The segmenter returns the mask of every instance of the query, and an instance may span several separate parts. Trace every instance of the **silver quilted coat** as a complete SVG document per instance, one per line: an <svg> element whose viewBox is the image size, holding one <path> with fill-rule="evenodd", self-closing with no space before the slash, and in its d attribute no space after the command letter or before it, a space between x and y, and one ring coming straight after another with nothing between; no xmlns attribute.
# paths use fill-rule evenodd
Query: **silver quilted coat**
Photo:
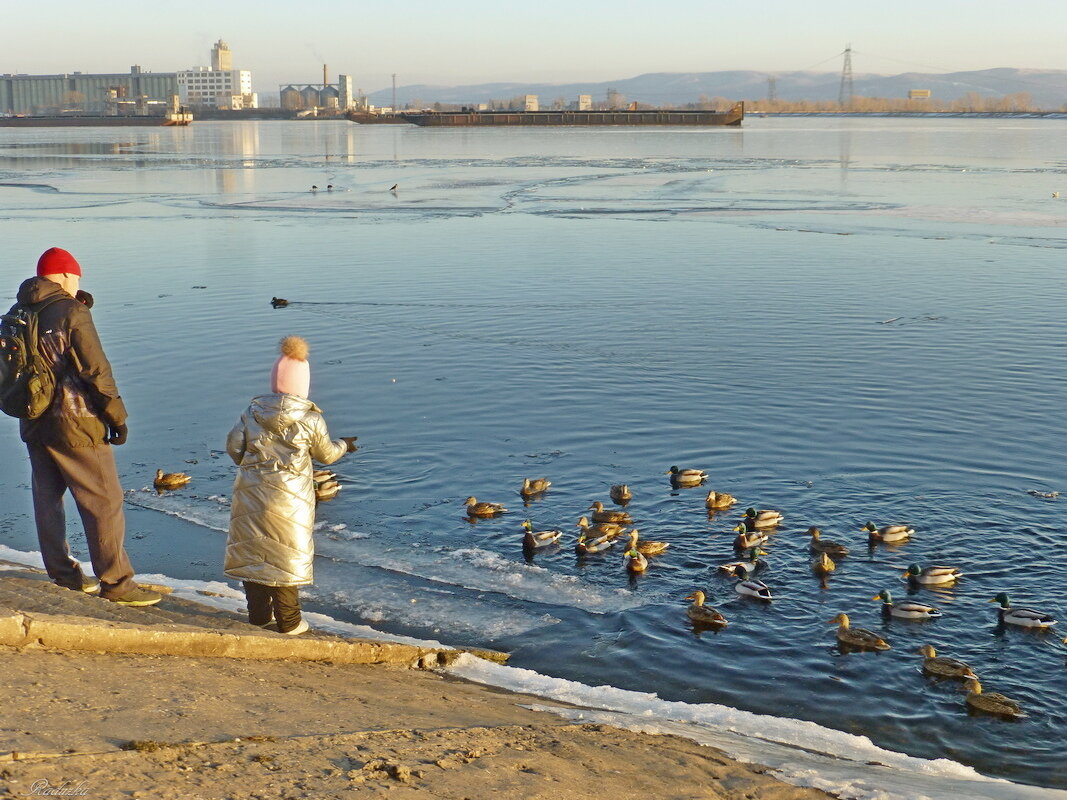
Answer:
<svg viewBox="0 0 1067 800"><path fill-rule="evenodd" d="M310 584L313 580L315 500L312 459L323 464L335 463L348 451L344 442L331 440L321 410L311 401L289 394L270 394L255 397L227 438L227 452L239 468L233 490L230 525L224 565L225 574L229 577L270 586L294 586Z"/></svg>

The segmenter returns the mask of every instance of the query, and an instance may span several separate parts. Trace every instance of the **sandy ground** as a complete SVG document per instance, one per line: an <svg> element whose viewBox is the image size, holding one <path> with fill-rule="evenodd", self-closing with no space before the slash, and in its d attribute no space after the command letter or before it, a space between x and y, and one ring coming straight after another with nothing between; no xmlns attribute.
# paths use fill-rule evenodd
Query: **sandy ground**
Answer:
<svg viewBox="0 0 1067 800"><path fill-rule="evenodd" d="M203 798L327 798L352 796L483 800L490 797L571 799L588 798L730 798L734 800L802 800L827 797L821 792L788 786L713 750L676 737L636 734L596 725L575 725L553 715L520 708L532 700L432 673L388 667L114 655L0 648L0 693L5 703L0 723L0 752L48 753L50 757L0 762L0 798L44 797L47 790L67 790L65 797L191 799ZM146 750L123 751L130 741L149 742Z"/></svg>
<svg viewBox="0 0 1067 800"><path fill-rule="evenodd" d="M373 797L485 800L505 795L511 800L535 799L722 798L733 800L826 800L823 792L793 787L687 739L634 733L597 725L575 724L553 714L523 709L522 704L544 701L470 683L438 673L388 666L112 654L0 646L0 798L71 797L175 800ZM119 621L149 626L175 623L263 636L239 616L170 596L154 608L130 609L56 587L37 572L0 571L0 604L30 612L67 614L92 625Z"/></svg>

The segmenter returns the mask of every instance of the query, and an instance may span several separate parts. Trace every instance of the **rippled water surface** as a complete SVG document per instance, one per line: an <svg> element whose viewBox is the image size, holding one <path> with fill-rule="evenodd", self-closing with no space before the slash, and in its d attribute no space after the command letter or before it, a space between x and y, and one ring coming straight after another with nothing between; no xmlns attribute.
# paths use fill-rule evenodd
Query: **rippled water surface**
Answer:
<svg viewBox="0 0 1067 800"><path fill-rule="evenodd" d="M1067 620L1063 503L1027 494L1067 489L1063 471L1067 204L1067 122L1043 120L750 119L744 129L433 130L327 122L197 123L189 129L0 130L0 213L4 234L3 284L10 297L46 246L64 246L80 258L103 338L131 413L131 442L117 452L129 494L130 548L139 570L218 579L233 469L221 451L226 433L252 396L265 391L277 337L298 332L312 341L313 393L337 435L359 433L362 450L339 465L342 495L320 509L319 562L307 606L382 629L509 650L513 664L560 677L819 722L916 756L952 758L996 776L1067 788L1065 635L998 629L990 598L998 591ZM702 504L708 487L786 515L768 547L766 580L778 599L765 606L738 598L714 566L732 558L734 511L708 518ZM640 579L628 579L617 551L576 561L572 548L577 517L620 481L633 487L632 513L644 536L672 544ZM925 642L972 664L988 690L1017 697L1031 714L1017 723L967 715L959 685L923 679L915 650ZM956 588L913 595L944 610L940 621L883 623L872 597L882 587L908 598L900 572L911 562L952 564L966 573ZM0 427L0 542L36 550L29 509L28 468L13 423ZM842 654L826 621L841 610L893 642L887 653ZM853 548L825 588L810 574L805 530L811 524ZM720 634L692 630L682 597L701 587L731 622ZM907 546L869 550L858 529L868 520L911 523L918 533ZM524 561L519 524L527 516L540 528L563 527L566 547ZM191 472L190 489L162 498L146 489L157 466ZM508 504L512 513L473 525L464 520L462 500L471 495ZM664 471L673 464L707 469L707 486L673 493ZM516 490L524 477L549 476L553 489L524 509ZM272 295L293 301L273 311Z"/></svg>

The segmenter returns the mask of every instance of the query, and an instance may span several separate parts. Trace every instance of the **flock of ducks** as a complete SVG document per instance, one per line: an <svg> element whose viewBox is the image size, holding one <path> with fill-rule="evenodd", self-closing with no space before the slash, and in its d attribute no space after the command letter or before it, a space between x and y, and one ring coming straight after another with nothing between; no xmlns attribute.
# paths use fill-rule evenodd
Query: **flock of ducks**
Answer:
<svg viewBox="0 0 1067 800"><path fill-rule="evenodd" d="M336 479L336 474L330 470L320 469L313 472L314 491L317 503L327 502L335 498L341 489L341 485ZM158 494L179 489L190 483L191 477L185 473L164 473L162 469L158 469L153 484Z"/></svg>
<svg viewBox="0 0 1067 800"><path fill-rule="evenodd" d="M624 566L630 573L643 573L649 568L649 558L665 553L670 543L642 540L630 514L624 509L609 509L597 500L577 522L580 532L574 549L579 557L606 551L625 538L626 543ZM775 599L770 587L755 576L767 568L762 547L782 523L783 515L777 510L747 508L735 528L734 548L739 560L717 566L720 573L734 579L735 594L767 603ZM977 676L967 664L954 658L939 656L931 645L924 645L918 652L923 656L922 671L934 676L965 681L967 707L1008 719L1027 716L1018 702L997 692L985 693ZM818 527L807 529L812 573L824 580L850 552L846 545L823 538ZM892 648L889 642L873 631L853 626L847 613L839 613L827 623L837 625L836 638L842 649L883 651ZM1027 608L1013 607L1006 593L1000 593L988 602L999 604L998 617L1000 624L1035 629L1048 629L1057 623L1051 614ZM889 590L883 589L871 599L881 601L881 612L885 619L930 620L944 616L936 607L916 601L895 601ZM954 585L964 574L956 567L936 565L924 566L913 563L901 575L911 589ZM720 611L706 604L707 596L703 590L695 590L684 599L693 601L686 609L687 618L697 627L722 628L730 623ZM861 530L870 546L906 543L916 533L912 527L898 523L879 527L869 521ZM528 559L558 545L564 533L560 530L536 531L530 519L523 521L523 550ZM472 522L506 513L508 509L501 503L480 501L472 496L465 500L467 519ZM667 472L673 489L701 486L708 477L704 470L671 468ZM537 498L552 486L548 478L526 479L519 492L525 503ZM709 515L732 507L737 500L730 495L712 490L704 498ZM634 498L629 486L622 484L610 487L611 500L622 507Z"/></svg>

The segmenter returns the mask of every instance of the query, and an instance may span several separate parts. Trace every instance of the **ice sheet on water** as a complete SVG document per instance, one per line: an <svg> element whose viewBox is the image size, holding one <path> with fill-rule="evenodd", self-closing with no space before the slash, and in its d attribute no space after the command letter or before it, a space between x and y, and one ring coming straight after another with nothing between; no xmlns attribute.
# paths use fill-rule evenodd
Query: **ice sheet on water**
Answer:
<svg viewBox="0 0 1067 800"><path fill-rule="evenodd" d="M624 589L605 589L594 586L578 577L558 574L539 566L526 564L479 548L450 549L446 547L420 548L355 548L349 552L355 562L474 590L500 593L516 599L550 605L575 607L588 612L599 614L628 609L641 605L645 601Z"/></svg>
<svg viewBox="0 0 1067 800"><path fill-rule="evenodd" d="M1006 800L1067 800L1067 792L1026 786L983 776L969 767L947 759L924 760L880 748L868 738L826 728L811 722L763 715L714 704L692 704L662 700L653 693L639 693L606 686L595 687L526 670L487 662L465 654L445 671L471 681L583 707L575 710L551 706L532 706L579 721L604 723L632 730L680 735L719 748L738 760L770 766L778 778L799 786L813 786L845 798L860 800L956 800L960 797Z"/></svg>

